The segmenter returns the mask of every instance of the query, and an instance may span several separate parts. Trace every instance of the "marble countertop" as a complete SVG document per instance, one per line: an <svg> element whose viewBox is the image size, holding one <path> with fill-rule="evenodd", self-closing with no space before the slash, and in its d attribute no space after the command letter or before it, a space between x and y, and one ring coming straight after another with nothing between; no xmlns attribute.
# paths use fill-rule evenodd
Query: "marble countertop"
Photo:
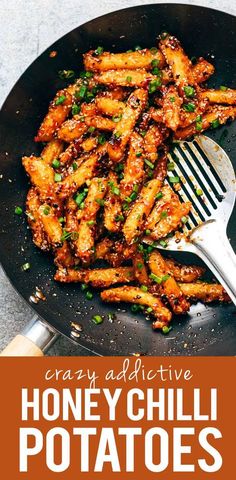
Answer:
<svg viewBox="0 0 236 480"><path fill-rule="evenodd" d="M78 0L26 0L1 0L0 39L0 106L19 77L33 60L46 48L63 35L79 25L93 18L109 12L130 6L153 3L178 3L169 1L141 0L136 1L128 0L88 0L84 1ZM23 299L16 293L0 266L0 351L14 335L20 332L32 317L32 311ZM62 336L51 349L49 355L61 356L82 355L88 355L87 351L72 343ZM204 0L200 1L190 0L179 3L205 6L217 9L236 15L236 3L231 0Z"/></svg>

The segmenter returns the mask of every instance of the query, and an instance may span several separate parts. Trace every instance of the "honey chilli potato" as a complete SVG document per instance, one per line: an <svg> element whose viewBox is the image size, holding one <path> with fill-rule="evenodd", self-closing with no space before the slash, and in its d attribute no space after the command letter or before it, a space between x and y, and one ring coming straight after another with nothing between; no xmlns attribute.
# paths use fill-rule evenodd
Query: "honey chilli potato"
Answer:
<svg viewBox="0 0 236 480"><path fill-rule="evenodd" d="M170 322L173 316L187 314L193 302L228 302L229 298L221 285L204 281L205 268L193 265L182 265L163 252L170 236L183 234L183 226L187 222L192 206L191 201L183 203L178 196L179 178L170 176L168 172L176 166L168 161L168 153L172 148L173 141L190 138L210 128L214 129L236 117L236 90L220 84L216 89L208 89L204 83L215 71L214 65L202 57L192 62L178 39L165 32L158 39L157 45L151 48L135 48L126 52L104 52L101 46L84 54L84 72L63 71L64 87L56 93L36 134L35 141L43 143L41 155L24 156L22 162L31 184L26 201L26 213L35 245L43 251L51 251L56 267L55 282L80 284L88 300L93 297L92 288L99 289L102 301L111 303L130 302L132 312L142 311L148 320L152 320L152 328L167 333L171 330ZM72 76L74 81L67 82Z"/></svg>

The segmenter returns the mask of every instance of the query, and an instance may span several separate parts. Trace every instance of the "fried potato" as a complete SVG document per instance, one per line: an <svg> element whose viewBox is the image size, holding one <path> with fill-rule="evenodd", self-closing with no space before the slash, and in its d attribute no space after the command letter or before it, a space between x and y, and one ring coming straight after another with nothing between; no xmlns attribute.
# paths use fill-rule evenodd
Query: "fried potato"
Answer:
<svg viewBox="0 0 236 480"><path fill-rule="evenodd" d="M170 233L176 230L182 226L182 218L187 216L191 209L192 205L190 202L180 203L180 201L178 205L173 205L171 204L166 207L167 216L159 221L149 235L155 240L159 240L166 237Z"/></svg>
<svg viewBox="0 0 236 480"><path fill-rule="evenodd" d="M26 171L30 178L32 184L35 185L40 193L40 197L43 201L51 198L51 199L55 197L54 190L54 171L52 167L45 163L43 159L34 156L29 157L23 157L22 163Z"/></svg>
<svg viewBox="0 0 236 480"><path fill-rule="evenodd" d="M178 201L178 197L168 185L164 185L166 186L162 187L161 192L162 196L157 200L154 206L145 223L145 228L149 230L153 230L157 222L161 220L163 210L164 211L166 211L166 205L173 203Z"/></svg>
<svg viewBox="0 0 236 480"><path fill-rule="evenodd" d="M111 83L115 86L130 87L143 87L143 88L147 87L150 82L156 80L156 76L145 70L139 69L141 70L128 70L123 69L119 70L111 70L103 72L94 76L95 80L98 84L110 85Z"/></svg>
<svg viewBox="0 0 236 480"><path fill-rule="evenodd" d="M55 255L54 262L57 267L61 269L62 268L66 268L75 266L78 261L72 254L71 250L70 249L68 241L64 241L62 245L59 248L55 249Z"/></svg>
<svg viewBox="0 0 236 480"><path fill-rule="evenodd" d="M142 286L146 286L150 284L150 281L145 263L142 253L138 252L137 251L134 255L132 260L133 264L134 277L138 283L138 284Z"/></svg>
<svg viewBox="0 0 236 480"><path fill-rule="evenodd" d="M122 267L118 268L103 268L87 270L85 269L76 269L69 268L57 271L55 276L55 280L66 283L75 283L79 282L90 283L93 287L100 288L109 287L110 285L122 283L128 283L134 280L133 270L132 267Z"/></svg>
<svg viewBox="0 0 236 480"><path fill-rule="evenodd" d="M74 194L83 184L94 176L96 166L100 158L105 154L107 149L107 145L105 144L100 146L93 152L89 156L85 155L83 162L78 169L66 177L63 181L58 183L57 188L58 195L61 199L65 199Z"/></svg>
<svg viewBox="0 0 236 480"><path fill-rule="evenodd" d="M170 321L172 317L171 313L163 304L161 300L157 297L153 295L148 292L143 292L140 288L136 287L128 286L124 286L106 290L101 293L101 297L103 301L108 302L125 302L138 304L143 305L147 307L152 308L152 313L158 320L159 324L159 328L166 325Z"/></svg>
<svg viewBox="0 0 236 480"><path fill-rule="evenodd" d="M39 211L41 204L39 196L36 189L33 187L31 187L27 195L26 206L26 213L28 222L33 234L33 241L37 247L42 250L46 251L50 249L43 226L40 215Z"/></svg>
<svg viewBox="0 0 236 480"><path fill-rule="evenodd" d="M185 128L179 129L175 132L175 139L182 140L190 137L195 134L199 134L206 130L212 126L215 128L215 126L222 125L229 119L234 120L236 117L236 107L231 106L229 107L219 106L214 108L212 111L205 113L201 118L197 120L192 124Z"/></svg>
<svg viewBox="0 0 236 480"><path fill-rule="evenodd" d="M95 249L95 258L98 259L106 259L106 255L110 252L110 250L112 247L114 242L107 237L106 237L96 244Z"/></svg>
<svg viewBox="0 0 236 480"><path fill-rule="evenodd" d="M118 117L121 116L123 111L125 107L125 103L107 96L98 96L96 99L96 106L98 111L103 114L109 116L116 116L116 118L120 118Z"/></svg>
<svg viewBox="0 0 236 480"><path fill-rule="evenodd" d="M165 261L167 270L167 274L168 273L174 277L177 282L190 283L195 282L200 278L202 277L205 271L203 267L191 265L182 265L174 260L166 257Z"/></svg>
<svg viewBox="0 0 236 480"><path fill-rule="evenodd" d="M43 158L44 162L50 165L54 159L57 159L62 152L63 150L63 142L56 138L56 139L51 140L44 148L41 154L41 158Z"/></svg>
<svg viewBox="0 0 236 480"><path fill-rule="evenodd" d="M155 198L161 187L161 183L158 179L153 179L148 182L142 189L138 198L131 209L128 215L123 228L123 232L127 243L132 244L139 236L142 231L143 225L146 218L149 214L155 201Z"/></svg>
<svg viewBox="0 0 236 480"><path fill-rule="evenodd" d="M56 96L50 104L49 110L42 123L35 138L35 142L47 142L52 140L55 133L65 120L67 118L72 106L72 97L71 93L69 93L68 89L64 89L57 92Z"/></svg>
<svg viewBox="0 0 236 480"><path fill-rule="evenodd" d="M164 123L164 113L162 108L156 109L153 107L151 107L150 110L151 118L157 123Z"/></svg>
<svg viewBox="0 0 236 480"><path fill-rule="evenodd" d="M167 90L163 100L163 106L164 122L167 127L174 131L176 131L180 123L180 108L183 102L181 97L179 96L177 88L175 86L171 85Z"/></svg>
<svg viewBox="0 0 236 480"><path fill-rule="evenodd" d="M56 210L45 203L40 206L39 211L40 218L42 222L44 230L48 239L49 244L54 248L60 246L62 242L61 237L62 239L62 227L55 212L55 211Z"/></svg>
<svg viewBox="0 0 236 480"><path fill-rule="evenodd" d="M78 238L76 242L76 248L77 246L76 254L81 260L82 262L87 263L90 261L94 253L94 227L96 223L96 216L101 205L101 201L102 201L106 193L107 185L107 179L103 178L98 178L94 177L91 181L88 192L88 194L84 202L84 207L79 227Z"/></svg>
<svg viewBox="0 0 236 480"><path fill-rule="evenodd" d="M201 282L197 282L195 283L178 283L183 293L189 298L196 301L199 300L205 303L213 302L214 301L227 302L231 301L228 295L220 284L212 284Z"/></svg>
<svg viewBox="0 0 236 480"><path fill-rule="evenodd" d="M87 138L81 143L81 147L83 151L88 153L95 149L98 145L98 138L96 135L95 137L91 137Z"/></svg>
<svg viewBox="0 0 236 480"><path fill-rule="evenodd" d="M116 124L113 120L97 115L92 117L89 116L85 117L85 123L87 126L88 127L92 127L96 129L107 131L112 131L115 129L116 125Z"/></svg>
<svg viewBox="0 0 236 480"><path fill-rule="evenodd" d="M105 71L110 70L131 69L129 70L140 68L149 69L153 68L153 60L157 63L160 68L162 68L164 64L164 58L159 50L152 51L147 49L132 52L116 53L105 52L100 55L96 55L95 51L91 50L84 55L84 64L86 69L92 71Z"/></svg>
<svg viewBox="0 0 236 480"><path fill-rule="evenodd" d="M119 162L124 154L125 148L129 140L136 122L145 106L147 101L147 92L143 89L136 89L129 97L121 119L114 130L112 137L108 145L108 152L110 159L114 162Z"/></svg>
<svg viewBox="0 0 236 480"><path fill-rule="evenodd" d="M73 268L59 268L56 272L54 276L54 280L64 283L73 283L83 282L86 274L86 270L81 270Z"/></svg>
<svg viewBox="0 0 236 480"><path fill-rule="evenodd" d="M167 156L168 150L166 147L159 156L157 164L154 171L154 178L158 179L159 180L163 183L166 177L167 173L167 166L168 158Z"/></svg>
<svg viewBox="0 0 236 480"><path fill-rule="evenodd" d="M155 163L157 159L158 155L157 154L157 149L162 143L164 139L164 135L165 133L163 129L157 125L151 125L148 129L146 134L144 138L144 142L143 146L144 150L144 154L145 158L149 160L151 163Z"/></svg>
<svg viewBox="0 0 236 480"><path fill-rule="evenodd" d="M108 185L107 192L105 200L104 209L104 225L108 231L113 232L118 232L121 227L121 223L123 219L122 211L120 194L120 190L118 186L117 177L113 172L110 172L108 179Z"/></svg>
<svg viewBox="0 0 236 480"><path fill-rule="evenodd" d="M185 53L179 42L174 36L167 35L161 39L159 46L165 58L167 63L171 69L174 81L175 81L176 85L182 89L186 85L195 83L192 72L192 65L190 60Z"/></svg>
<svg viewBox="0 0 236 480"><path fill-rule="evenodd" d="M178 284L176 282L175 278L168 273L168 267L166 264L164 259L159 252L156 250L150 254L149 259L149 266L152 273L160 280L161 288L163 293L166 297L172 309L175 314L183 314L187 312L190 307L190 303L186 299Z"/></svg>
<svg viewBox="0 0 236 480"><path fill-rule="evenodd" d="M153 209L147 219L145 225L145 229L150 230L150 235L154 240L158 240L165 237L174 230L178 229L182 224L182 217L185 217L189 212L191 208L191 202L180 203L178 196L173 191L170 187L166 185L161 189L162 196L156 203Z"/></svg>
<svg viewBox="0 0 236 480"><path fill-rule="evenodd" d="M213 74L215 70L214 66L206 60L204 58L200 58L196 64L192 66L192 74L194 82L194 83L199 84L204 82L208 80Z"/></svg>
<svg viewBox="0 0 236 480"><path fill-rule="evenodd" d="M74 116L74 118L68 120L63 123L57 133L59 139L69 143L76 139L80 138L87 132L88 128L88 127L84 121L81 121L81 117L79 116Z"/></svg>
<svg viewBox="0 0 236 480"><path fill-rule="evenodd" d="M213 90L213 89L206 90L200 93L200 98L203 99L208 99L210 103L225 104L232 105L236 105L236 90L228 88L225 90L220 90L222 89L217 90Z"/></svg>
<svg viewBox="0 0 236 480"><path fill-rule="evenodd" d="M124 174L123 178L120 183L120 192L122 200L129 196L133 191L135 186L141 184L145 173L144 168L143 145L143 137L137 133L133 132L130 138L129 150L128 153L127 160L124 167Z"/></svg>

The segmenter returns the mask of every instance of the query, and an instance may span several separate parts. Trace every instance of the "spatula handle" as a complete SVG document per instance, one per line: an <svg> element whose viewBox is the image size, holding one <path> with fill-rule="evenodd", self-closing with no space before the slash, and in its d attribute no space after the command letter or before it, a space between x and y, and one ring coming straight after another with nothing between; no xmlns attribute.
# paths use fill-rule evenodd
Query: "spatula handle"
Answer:
<svg viewBox="0 0 236 480"><path fill-rule="evenodd" d="M195 246L197 255L204 261L222 285L236 306L236 256L232 247L231 246L226 234L226 230L224 225L217 221L213 220L202 225L195 229L190 238L192 244Z"/></svg>

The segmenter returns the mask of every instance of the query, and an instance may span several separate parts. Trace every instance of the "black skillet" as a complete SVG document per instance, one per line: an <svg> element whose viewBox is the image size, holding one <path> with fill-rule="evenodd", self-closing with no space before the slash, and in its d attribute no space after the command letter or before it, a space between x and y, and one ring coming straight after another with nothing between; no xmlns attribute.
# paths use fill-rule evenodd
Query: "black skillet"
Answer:
<svg viewBox="0 0 236 480"><path fill-rule="evenodd" d="M236 18L227 14L201 7L171 4L141 6L126 9L106 15L82 25L63 37L42 54L26 71L19 80L4 103L0 116L0 196L1 200L0 217L0 256L3 267L16 290L28 301L36 286L41 288L47 299L32 306L39 316L61 333L71 338L71 322L77 322L84 328L78 343L100 354L107 355L126 355L138 352L150 355L236 355L236 322L235 307L231 305L212 305L206 307L200 304L193 306L189 315L185 318L174 319L172 332L167 336L152 331L150 323L140 315L134 315L126 305L105 305L101 303L98 293L94 292L93 300L88 302L78 286L64 286L54 282L53 277L55 268L51 257L42 253L33 245L25 218L19 217L14 214L15 205L23 206L29 184L21 164L21 156L40 152L40 147L33 142L33 138L55 92L65 84L58 78L58 71L64 69L72 69L78 72L82 69L82 53L99 45L110 51L125 51L136 46L151 47L155 45L157 35L164 30L178 37L183 44L189 56L203 56L214 63L217 72L209 83L212 86L226 85L236 88ZM236 122L208 134L221 143L236 168ZM236 248L235 211L230 222L228 234ZM104 322L97 326L90 320L95 313L105 316ZM175 258L188 262L199 261L185 254L175 254ZM28 261L32 268L28 271L23 273L20 266ZM116 319L111 323L106 315L110 312L116 312ZM58 54L52 59L49 55L52 50Z"/></svg>

